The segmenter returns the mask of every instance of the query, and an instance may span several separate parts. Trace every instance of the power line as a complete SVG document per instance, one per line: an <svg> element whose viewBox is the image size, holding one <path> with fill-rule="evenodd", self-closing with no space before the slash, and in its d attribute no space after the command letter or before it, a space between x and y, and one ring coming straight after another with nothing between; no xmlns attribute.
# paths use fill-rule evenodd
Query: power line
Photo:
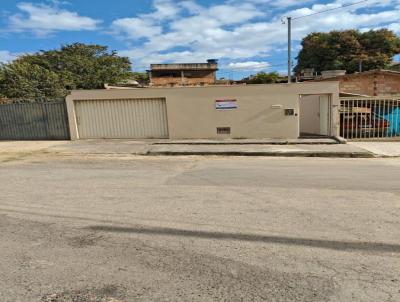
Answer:
<svg viewBox="0 0 400 302"><path fill-rule="evenodd" d="M291 53L292 51L291 47L292 39L292 21L312 16L317 15L328 12L346 8L357 5L361 3L364 3L370 1L368 0L363 0L358 2L350 4L340 6L340 7L333 8L318 12L303 16L293 18L291 17L287 17L288 31L288 81L289 85L291 83L292 71Z"/></svg>
<svg viewBox="0 0 400 302"><path fill-rule="evenodd" d="M368 0L365 0L361 1L354 3L340 6L340 7L333 8L318 12L303 16L292 18L292 20L296 20L312 16L328 12L342 9L353 6L370 1Z"/></svg>
<svg viewBox="0 0 400 302"><path fill-rule="evenodd" d="M340 7L333 8L303 16L297 17L291 18L293 17L289 17L286 19L290 22L294 20L296 20L320 14L332 11L334 11L346 8L357 5L359 4L368 2L370 0L363 0L358 2L340 6ZM239 68L223 68L222 70L243 71L244 71L248 68L244 67L243 68L237 67ZM287 64L277 64L275 65L270 65L265 67L265 69L272 67L279 67ZM133 66L140 69L142 68L146 68L148 67L140 66ZM290 61L289 64L289 73L291 73L291 63ZM289 51L291 54L291 48L289 45ZM290 54L289 55L289 59L291 62ZM289 39L291 42L291 38L289 35ZM290 30L291 29L291 25L289 25ZM284 21L281 22L285 23Z"/></svg>

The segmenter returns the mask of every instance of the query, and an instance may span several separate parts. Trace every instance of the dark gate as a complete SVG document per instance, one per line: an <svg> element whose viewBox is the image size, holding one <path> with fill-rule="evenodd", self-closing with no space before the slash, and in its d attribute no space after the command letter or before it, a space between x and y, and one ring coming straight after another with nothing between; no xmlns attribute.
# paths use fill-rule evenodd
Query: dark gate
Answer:
<svg viewBox="0 0 400 302"><path fill-rule="evenodd" d="M66 105L65 101L60 102L19 103L0 105L0 140L67 140L70 138Z"/></svg>

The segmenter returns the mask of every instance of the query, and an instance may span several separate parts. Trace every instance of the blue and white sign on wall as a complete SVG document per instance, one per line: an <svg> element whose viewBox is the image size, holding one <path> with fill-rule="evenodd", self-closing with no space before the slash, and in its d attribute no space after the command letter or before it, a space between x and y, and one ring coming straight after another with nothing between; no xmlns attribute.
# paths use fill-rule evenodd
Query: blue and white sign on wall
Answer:
<svg viewBox="0 0 400 302"><path fill-rule="evenodd" d="M237 102L238 101L234 99L231 99L227 100L216 100L216 109L219 110L224 110L237 109L238 107Z"/></svg>

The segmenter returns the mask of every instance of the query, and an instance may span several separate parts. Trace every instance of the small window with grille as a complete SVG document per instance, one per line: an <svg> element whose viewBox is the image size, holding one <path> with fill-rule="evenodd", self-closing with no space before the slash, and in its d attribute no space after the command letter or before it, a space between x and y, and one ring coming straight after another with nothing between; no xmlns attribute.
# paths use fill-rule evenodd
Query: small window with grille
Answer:
<svg viewBox="0 0 400 302"><path fill-rule="evenodd" d="M217 134L231 134L231 128L229 127L217 127Z"/></svg>

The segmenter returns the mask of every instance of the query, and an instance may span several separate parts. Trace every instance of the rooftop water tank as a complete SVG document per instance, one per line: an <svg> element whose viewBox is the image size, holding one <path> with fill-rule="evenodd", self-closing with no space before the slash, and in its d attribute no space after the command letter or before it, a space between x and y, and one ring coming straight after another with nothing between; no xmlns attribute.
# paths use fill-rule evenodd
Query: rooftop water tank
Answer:
<svg viewBox="0 0 400 302"><path fill-rule="evenodd" d="M207 62L209 64L218 64L218 60L216 59L208 59Z"/></svg>

